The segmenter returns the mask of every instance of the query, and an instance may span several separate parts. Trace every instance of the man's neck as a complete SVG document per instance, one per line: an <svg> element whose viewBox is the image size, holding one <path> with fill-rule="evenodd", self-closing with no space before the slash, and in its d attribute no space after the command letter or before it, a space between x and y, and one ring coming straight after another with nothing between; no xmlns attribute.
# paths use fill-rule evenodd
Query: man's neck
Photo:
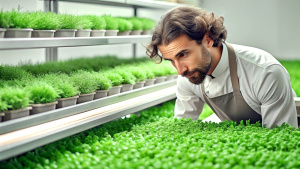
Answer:
<svg viewBox="0 0 300 169"><path fill-rule="evenodd" d="M217 66L221 58L223 49L223 45L222 45L218 47L213 47L211 51L212 60L211 67L208 73L210 76L214 70Z"/></svg>

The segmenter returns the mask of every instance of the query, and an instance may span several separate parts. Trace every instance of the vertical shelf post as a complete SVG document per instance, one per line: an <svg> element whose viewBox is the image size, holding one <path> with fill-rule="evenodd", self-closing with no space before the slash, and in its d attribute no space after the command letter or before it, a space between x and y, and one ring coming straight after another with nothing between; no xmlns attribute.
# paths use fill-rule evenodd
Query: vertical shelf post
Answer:
<svg viewBox="0 0 300 169"><path fill-rule="evenodd" d="M135 42L133 45L133 58L136 58L137 52L137 46ZM137 7L135 6L133 7L134 13L135 18L137 15Z"/></svg>
<svg viewBox="0 0 300 169"><path fill-rule="evenodd" d="M44 0L44 12L51 12L58 13L58 0ZM51 61L57 61L58 59L58 51L57 47L52 47L54 48L46 48L45 55L45 60L46 62Z"/></svg>

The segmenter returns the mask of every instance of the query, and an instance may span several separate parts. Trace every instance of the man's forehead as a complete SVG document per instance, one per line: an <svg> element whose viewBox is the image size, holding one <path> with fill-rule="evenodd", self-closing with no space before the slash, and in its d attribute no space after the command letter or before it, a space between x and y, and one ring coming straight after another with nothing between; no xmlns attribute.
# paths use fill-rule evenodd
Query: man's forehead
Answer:
<svg viewBox="0 0 300 169"><path fill-rule="evenodd" d="M190 45L191 42L192 44L192 40L185 35L181 35L179 36L173 40L168 44L163 44L158 46L159 51L164 55L169 54L175 52L177 52L181 50L187 49Z"/></svg>

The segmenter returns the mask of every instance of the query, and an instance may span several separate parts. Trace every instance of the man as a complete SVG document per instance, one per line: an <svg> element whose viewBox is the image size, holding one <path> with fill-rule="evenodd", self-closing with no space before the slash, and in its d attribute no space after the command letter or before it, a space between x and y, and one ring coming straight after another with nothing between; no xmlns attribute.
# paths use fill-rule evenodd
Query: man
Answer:
<svg viewBox="0 0 300 169"><path fill-rule="evenodd" d="M289 74L283 66L270 54L260 49L238 45L225 43L227 32L223 24L224 20L223 17L217 17L212 13L208 13L204 10L192 7L177 7L166 13L156 27L152 37L152 41L147 50L147 54L152 58L158 57L170 61L177 70L179 75L177 82L177 89L176 93L177 97L175 108L175 118L190 118L197 120L203 109L204 103L207 103L221 120L233 120L238 122L250 119L250 123L260 122L267 127L272 128L277 125L281 126L284 122L298 128L296 108L294 100L295 94L291 86Z"/></svg>

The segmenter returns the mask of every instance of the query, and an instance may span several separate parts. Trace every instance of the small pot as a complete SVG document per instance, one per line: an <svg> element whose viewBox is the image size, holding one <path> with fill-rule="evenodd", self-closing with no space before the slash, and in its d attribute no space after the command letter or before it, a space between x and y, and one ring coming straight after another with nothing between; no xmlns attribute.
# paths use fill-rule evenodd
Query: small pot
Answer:
<svg viewBox="0 0 300 169"><path fill-rule="evenodd" d="M178 75L176 74L171 74L173 75L168 75L166 79L166 81L174 79L176 79Z"/></svg>
<svg viewBox="0 0 300 169"><path fill-rule="evenodd" d="M139 30L132 30L130 33L130 35L141 35L141 32L143 31Z"/></svg>
<svg viewBox="0 0 300 169"><path fill-rule="evenodd" d="M132 84L122 84L121 93L124 92L126 92L132 90L134 85Z"/></svg>
<svg viewBox="0 0 300 169"><path fill-rule="evenodd" d="M0 38L4 38L4 37L6 30L7 29L0 28Z"/></svg>
<svg viewBox="0 0 300 169"><path fill-rule="evenodd" d="M121 91L122 86L114 86L110 88L108 92L108 96L115 95L115 94L119 94Z"/></svg>
<svg viewBox="0 0 300 169"><path fill-rule="evenodd" d="M92 92L93 93L84 94L80 94L78 99L77 97L77 102L76 103L78 104L86 102L91 101L94 99L94 94L95 96L96 92Z"/></svg>
<svg viewBox="0 0 300 169"><path fill-rule="evenodd" d="M48 37L53 38L54 37L54 33L57 31L54 30L33 30L32 35L32 37Z"/></svg>
<svg viewBox="0 0 300 169"><path fill-rule="evenodd" d="M98 99L102 98L107 97L108 93L108 90L97 90L96 93L97 94L95 94L93 99L96 100L94 99Z"/></svg>
<svg viewBox="0 0 300 169"><path fill-rule="evenodd" d="M2 120L5 121L19 118L29 116L30 112L30 110L33 108L29 106L29 107L24 108L16 110L5 111L3 112L5 115L3 118L2 116Z"/></svg>
<svg viewBox="0 0 300 169"><path fill-rule="evenodd" d="M146 79L145 82L144 86L148 86L153 85L156 80L155 78L153 79Z"/></svg>
<svg viewBox="0 0 300 169"><path fill-rule="evenodd" d="M78 30L74 29L60 29L56 30L56 32L54 33L54 37L75 37L75 32Z"/></svg>
<svg viewBox="0 0 300 169"><path fill-rule="evenodd" d="M117 36L117 33L120 31L118 30L106 30L105 35L106 36Z"/></svg>
<svg viewBox="0 0 300 169"><path fill-rule="evenodd" d="M139 81L141 82L136 82L136 83L133 87L133 89L136 89L144 87L145 81Z"/></svg>
<svg viewBox="0 0 300 169"><path fill-rule="evenodd" d="M128 31L118 32L117 35L120 36L128 36L129 35L131 31L129 29Z"/></svg>
<svg viewBox="0 0 300 169"><path fill-rule="evenodd" d="M33 29L29 28L17 29L8 28L5 33L5 36L3 37L8 38L31 38L31 36Z"/></svg>
<svg viewBox="0 0 300 169"><path fill-rule="evenodd" d="M74 97L63 98L57 99L58 103L56 106L56 109L70 106L75 105L76 105L77 99L79 96L72 96Z"/></svg>
<svg viewBox="0 0 300 169"><path fill-rule="evenodd" d="M78 29L75 34L75 37L90 37L91 31L91 29Z"/></svg>
<svg viewBox="0 0 300 169"><path fill-rule="evenodd" d="M160 83L165 81L167 77L165 76L159 76L161 77L156 77L155 83L154 84Z"/></svg>
<svg viewBox="0 0 300 169"><path fill-rule="evenodd" d="M0 112L0 122L2 122L5 115L6 114L2 112L1 114Z"/></svg>
<svg viewBox="0 0 300 169"><path fill-rule="evenodd" d="M91 35L89 36L94 37L101 37L105 36L105 34L106 30L92 30L91 33Z"/></svg>
<svg viewBox="0 0 300 169"><path fill-rule="evenodd" d="M141 35L151 35L153 31L151 30L145 30L141 32Z"/></svg>
<svg viewBox="0 0 300 169"><path fill-rule="evenodd" d="M38 114L43 112L52 111L50 110L55 110L56 106L56 104L59 102L57 101L54 102L42 104L32 104L31 107L32 105L32 110L30 111L30 115Z"/></svg>

